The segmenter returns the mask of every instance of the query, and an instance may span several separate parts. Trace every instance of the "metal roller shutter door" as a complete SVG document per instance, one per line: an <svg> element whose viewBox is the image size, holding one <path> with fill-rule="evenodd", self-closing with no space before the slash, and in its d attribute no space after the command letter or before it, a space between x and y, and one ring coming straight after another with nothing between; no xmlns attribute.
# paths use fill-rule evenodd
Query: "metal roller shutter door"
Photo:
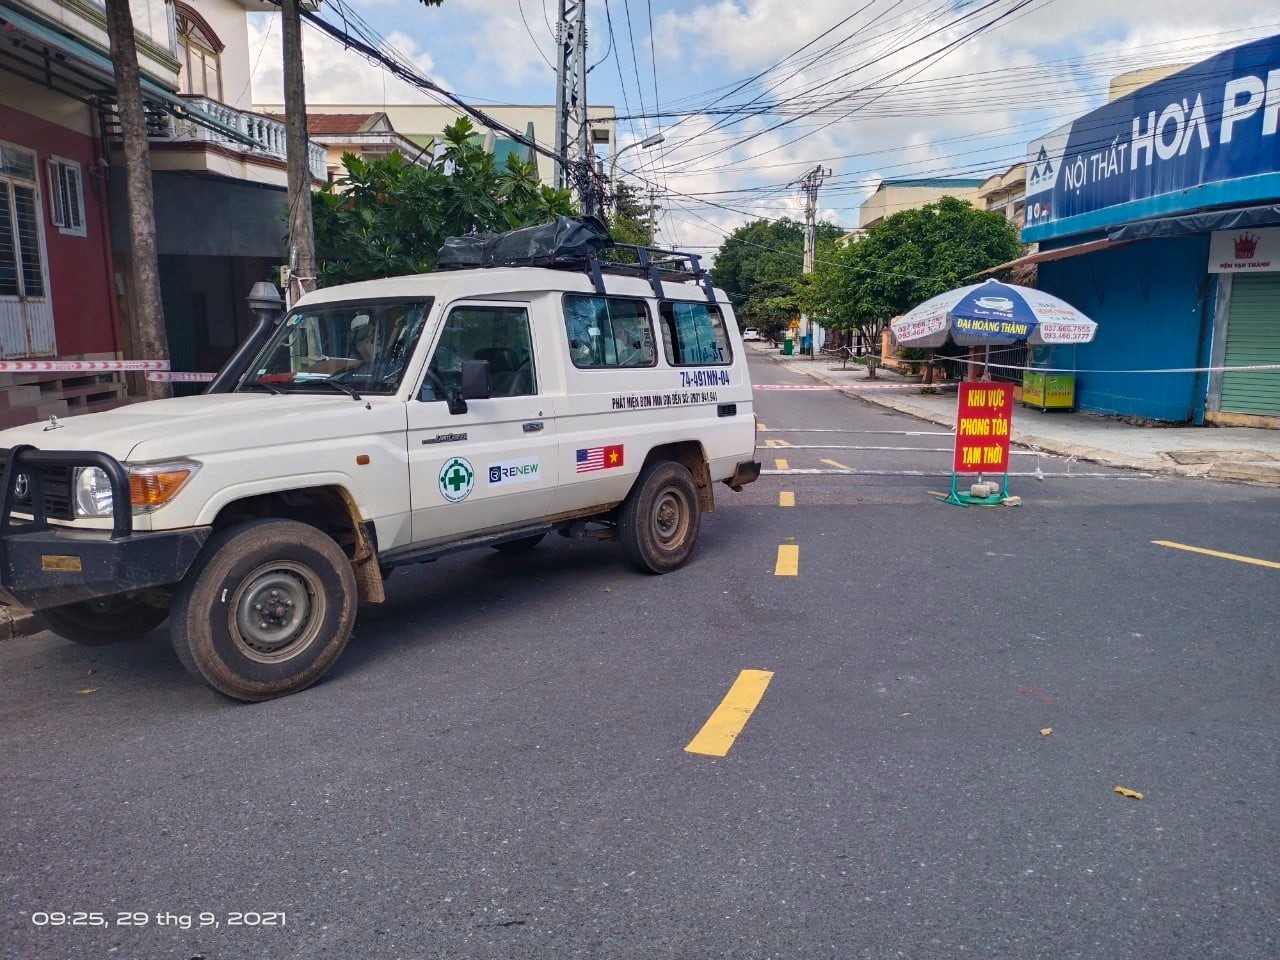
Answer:
<svg viewBox="0 0 1280 960"><path fill-rule="evenodd" d="M1225 363L1227 367L1250 365L1280 364L1280 274L1237 276L1233 279L1225 346ZM1220 409L1225 412L1280 417L1280 369L1223 374Z"/></svg>

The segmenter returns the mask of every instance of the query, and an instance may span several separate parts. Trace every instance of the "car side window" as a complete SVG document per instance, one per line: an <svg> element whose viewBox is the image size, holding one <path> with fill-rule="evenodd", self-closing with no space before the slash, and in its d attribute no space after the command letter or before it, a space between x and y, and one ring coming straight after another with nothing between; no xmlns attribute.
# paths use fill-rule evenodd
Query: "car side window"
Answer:
<svg viewBox="0 0 1280 960"><path fill-rule="evenodd" d="M656 349L647 307L643 300L566 294L563 299L565 329L571 359L575 367L582 369L606 369L648 367L656 365Z"/></svg>
<svg viewBox="0 0 1280 960"><path fill-rule="evenodd" d="M492 384L492 397L532 396L536 391L536 375L527 308L522 306L460 305L450 309L419 394L419 399L425 401L445 400L449 391L461 388L462 363L467 360L485 360L489 361Z"/></svg>
<svg viewBox="0 0 1280 960"><path fill-rule="evenodd" d="M732 353L723 316L719 308L713 304L698 302L665 301L660 304L660 325L667 362L674 366L688 366L731 365Z"/></svg>

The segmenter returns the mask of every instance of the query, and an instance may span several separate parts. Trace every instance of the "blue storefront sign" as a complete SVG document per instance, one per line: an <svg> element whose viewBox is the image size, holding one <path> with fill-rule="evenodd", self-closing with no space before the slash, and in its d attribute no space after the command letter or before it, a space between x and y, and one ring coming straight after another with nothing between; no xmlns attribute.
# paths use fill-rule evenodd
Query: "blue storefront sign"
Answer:
<svg viewBox="0 0 1280 960"><path fill-rule="evenodd" d="M1227 204L1244 204L1280 198L1280 35L1236 47L1120 98L1031 143L1028 149L1025 241L1034 242L1100 229L1121 222Z"/></svg>

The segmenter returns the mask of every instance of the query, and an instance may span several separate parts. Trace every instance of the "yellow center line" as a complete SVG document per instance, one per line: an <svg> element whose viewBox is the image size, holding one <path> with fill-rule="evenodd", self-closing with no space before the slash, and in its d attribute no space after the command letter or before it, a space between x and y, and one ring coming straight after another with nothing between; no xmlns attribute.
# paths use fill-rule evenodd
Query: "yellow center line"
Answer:
<svg viewBox="0 0 1280 960"><path fill-rule="evenodd" d="M1152 544L1174 549L1216 557L1273 569L1280 569L1280 562L1271 561L1225 552L1168 541L1158 540L1152 540Z"/></svg>
<svg viewBox="0 0 1280 960"><path fill-rule="evenodd" d="M781 491L779 494L779 507L795 507L795 496L794 492L788 491Z"/></svg>
<svg viewBox="0 0 1280 960"><path fill-rule="evenodd" d="M789 464L787 460L782 458L777 458L775 461L775 469L783 471L789 470Z"/></svg>
<svg viewBox="0 0 1280 960"><path fill-rule="evenodd" d="M771 438L765 440L765 448L772 448L778 446L775 440Z"/></svg>
<svg viewBox="0 0 1280 960"><path fill-rule="evenodd" d="M718 757L725 757L761 700L773 676L773 671L748 669L741 671L728 692L700 730L685 748L686 752Z"/></svg>
<svg viewBox="0 0 1280 960"><path fill-rule="evenodd" d="M775 576L798 576L799 547L797 544L782 544L778 546L775 568Z"/></svg>
<svg viewBox="0 0 1280 960"><path fill-rule="evenodd" d="M823 458L820 462L839 469L851 470L852 468L832 459L827 459Z"/></svg>
<svg viewBox="0 0 1280 960"><path fill-rule="evenodd" d="M758 421L757 428L760 432L768 429L764 423Z"/></svg>
<svg viewBox="0 0 1280 960"><path fill-rule="evenodd" d="M790 442L784 439L776 439L776 445L782 447L791 447L792 445Z"/></svg>

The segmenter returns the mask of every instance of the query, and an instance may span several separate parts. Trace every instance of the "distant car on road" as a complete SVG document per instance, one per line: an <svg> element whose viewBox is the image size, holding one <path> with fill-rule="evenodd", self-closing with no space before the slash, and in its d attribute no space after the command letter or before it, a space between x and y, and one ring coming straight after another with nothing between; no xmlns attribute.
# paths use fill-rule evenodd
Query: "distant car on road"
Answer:
<svg viewBox="0 0 1280 960"><path fill-rule="evenodd" d="M745 328L742 332L742 339L745 341L761 341L762 338L757 328Z"/></svg>

